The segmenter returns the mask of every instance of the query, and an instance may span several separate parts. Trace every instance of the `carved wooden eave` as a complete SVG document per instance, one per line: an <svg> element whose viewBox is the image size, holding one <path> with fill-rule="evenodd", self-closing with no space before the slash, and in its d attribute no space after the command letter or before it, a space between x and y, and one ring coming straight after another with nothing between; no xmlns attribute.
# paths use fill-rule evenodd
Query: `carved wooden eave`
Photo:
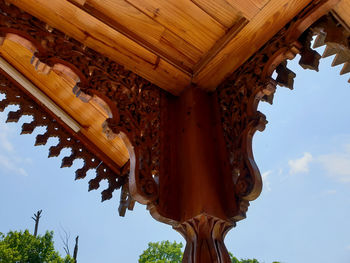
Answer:
<svg viewBox="0 0 350 263"><path fill-rule="evenodd" d="M78 159L83 160L83 166L75 171L75 179L82 179L86 177L88 171L93 168L96 172L96 176L89 181L89 191L98 189L101 181L108 180L108 188L102 191L102 202L112 198L112 193L117 189L127 183L128 173L128 167L119 167L111 164L106 155L97 148L92 146L84 135L75 132L64 122L59 118L39 100L31 94L24 90L22 86L1 69L0 74L0 93L6 96L0 103L0 111L4 111L5 108L10 105L15 105L20 108L16 111L9 111L6 122L18 122L22 116L32 116L32 122L22 124L21 134L31 134L38 127L45 127L46 131L42 134L37 135L35 141L35 146L45 145L50 138L58 138L58 143L50 147L48 157L58 157L63 149L71 149L71 155L62 158L61 168L66 167L71 167L74 161ZM121 209L123 209L124 204L121 204Z"/></svg>
<svg viewBox="0 0 350 263"><path fill-rule="evenodd" d="M17 105L21 108L17 111L9 113L8 121L16 122L24 115L31 115L35 119L30 123L25 123L22 127L22 134L32 133L37 126L47 126L47 131L43 134L39 134L36 139L35 145L45 145L50 137L59 137L59 142L56 146L52 146L49 151L49 157L58 156L63 148L72 149L71 155L63 158L61 167L71 167L75 159L83 159L84 166L76 171L76 179L84 178L89 169L96 169L96 177L89 182L89 190L97 189L102 180L107 180L109 187L102 192L102 201L112 198L112 193L124 185L127 185L129 168L128 163L128 157L124 144L121 140L109 140L104 136L102 124L110 113L108 105L97 96L85 96L85 102L77 99L79 91L77 82L87 81L83 74L89 75L91 69L98 70L97 64L102 61L95 61L93 65L82 64L86 67L78 69L73 65L78 65L88 57L78 51L85 48L73 40L64 40L64 35L58 31L55 39L46 24L27 14L15 7L1 1L1 39L1 45L0 50L1 56L22 72L13 69L14 75L22 73L26 75L23 79L31 84L26 77L35 83L47 98L55 106L62 109L61 111L76 123L77 128L73 129L59 116L39 100L37 92L31 93L32 100L22 94L21 89L28 93L24 86L6 72L9 68L6 62L2 62L2 93L6 93L6 98L2 102L2 111L9 105ZM129 196L127 187L123 187L120 202L119 214L124 215L126 208L132 209L134 201ZM62 106L73 100L75 102L70 110ZM54 57L55 52L60 52L60 56ZM55 122L51 121L51 116L55 116ZM114 67L109 63L104 63L109 67ZM69 58L76 59L73 64ZM91 86L95 81L89 79ZM41 61L34 55L41 56ZM70 55L61 51L69 51ZM90 60L94 58L92 53ZM84 103L89 99L90 103ZM62 39L64 44L60 45ZM80 53L80 57L75 56Z"/></svg>
<svg viewBox="0 0 350 263"><path fill-rule="evenodd" d="M275 28L263 37L260 33L256 35L256 45L241 55L229 52L234 45L234 39L228 40L213 53L209 53L201 63L192 65L197 71L189 78L183 67L178 75L165 70L169 75L146 74L150 67L141 63L140 69L107 50L99 53L105 46L98 46L91 35L82 40L77 32L77 40L68 36L77 25L67 28L66 14L62 13L60 8L69 7L69 12L86 12L96 18L100 15L91 5L94 1L71 1L74 5L61 1L52 1L57 10L50 9L43 0L10 1L13 5L0 1L1 56L31 81L69 116L80 124L81 128L77 134L58 119L52 123L30 104L36 103L21 93L16 84L3 74L1 88L7 96L2 105L19 104L21 108L18 112L9 114L9 120L17 121L24 114L34 115L33 124L23 124L32 128L42 124L49 127L46 134L38 136L37 144L45 143L50 136L61 136L60 143L49 152L59 150L63 147L72 147L72 156L63 159L63 165L71 165L75 158L84 158L86 164L77 174L80 179L88 169L97 168L97 177L90 182L90 188L95 189L101 179L108 179L111 187L103 192L103 199L109 199L114 190L122 186L120 214L124 214L126 208L132 209L134 200L146 205L155 219L171 225L185 237L187 244L185 251L184 262L230 262L224 243L225 234L240 220L244 219L250 202L258 197L262 189L262 180L252 152L252 139L255 132L263 130L267 122L265 116L256 109L260 101L272 102L277 84L292 89L295 74L287 68L287 60L301 54L300 64L303 68L317 70L321 55L311 48L312 35L317 35L315 46L328 45L322 57L336 54L333 65L344 64L341 74L350 72L349 36L347 14L347 1L330 0L308 1L286 1L284 8L279 7L274 14L268 12L266 23L274 18L277 24L284 23L277 31L274 25L266 24L266 29ZM177 70L181 63L172 61L172 49L167 56L158 46L152 46L158 53L154 69L156 73L167 63ZM256 16L276 6L276 2L271 0L266 2L246 26L256 23ZM29 10L34 1L41 7L31 10L44 22L20 9ZM47 24L51 12L59 12L60 18ZM61 82L62 96L50 86ZM208 73L210 67L216 74L221 65L223 71L216 77ZM138 39L130 32L123 32L134 39L138 44ZM100 116L94 123L89 122L89 117ZM64 33L51 25L68 30ZM275 80L271 77L274 71L278 74ZM84 112L94 112L90 115L80 116ZM66 128L67 134L56 130ZM68 136L74 136L74 140L67 140ZM98 50L88 48L88 43ZM218 57L223 51L227 56ZM128 70L123 66L133 69L136 73ZM110 26L118 26L109 21ZM82 151L83 144L88 149Z"/></svg>

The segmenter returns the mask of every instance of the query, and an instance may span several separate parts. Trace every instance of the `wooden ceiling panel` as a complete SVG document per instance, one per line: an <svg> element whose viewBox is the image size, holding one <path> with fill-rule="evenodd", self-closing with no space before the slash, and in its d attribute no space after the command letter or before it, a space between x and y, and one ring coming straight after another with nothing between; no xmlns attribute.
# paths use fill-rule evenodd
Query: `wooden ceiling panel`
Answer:
<svg viewBox="0 0 350 263"><path fill-rule="evenodd" d="M109 57L125 67L171 93L177 95L193 83L204 89L213 90L229 75L241 65L305 7L313 0L170 0L38 0L7 0L12 3L93 49ZM344 12L344 20L348 19L346 8L350 0L342 0L342 4L338 4L338 13Z"/></svg>
<svg viewBox="0 0 350 263"><path fill-rule="evenodd" d="M128 69L145 78L157 85L174 94L178 94L185 87L190 86L190 75L183 70L181 70L169 63L150 51L141 46L131 39L120 33L76 6L66 1L56 0L20 0L9 0L9 2L19 7L23 10L35 16L45 22L79 41L89 47L109 57L124 66Z"/></svg>
<svg viewBox="0 0 350 263"><path fill-rule="evenodd" d="M186 41L193 44L196 47L203 52L207 52L215 43L220 38L225 34L227 28L226 28L192 2L188 0L173 0L169 1L159 0L126 0L130 3L153 19L161 24L179 36Z"/></svg>
<svg viewBox="0 0 350 263"><path fill-rule="evenodd" d="M172 62L181 67L186 67L189 72L204 53L172 32L138 9L123 0L86 0L82 7L85 10L96 17L103 22L109 25L118 31L133 39L140 44Z"/></svg>
<svg viewBox="0 0 350 263"><path fill-rule="evenodd" d="M266 6L223 48L218 52L216 56L211 59L193 78L193 82L199 86L208 90L215 90L218 84L219 84L252 55L265 43L306 6L312 0L270 0Z"/></svg>

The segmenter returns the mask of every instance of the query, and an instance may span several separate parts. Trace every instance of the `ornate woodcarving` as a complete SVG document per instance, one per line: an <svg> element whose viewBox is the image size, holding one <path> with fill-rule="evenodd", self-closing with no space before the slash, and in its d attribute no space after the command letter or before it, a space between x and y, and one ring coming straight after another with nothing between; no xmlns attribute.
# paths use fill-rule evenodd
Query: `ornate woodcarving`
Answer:
<svg viewBox="0 0 350 263"><path fill-rule="evenodd" d="M285 43L285 34L287 29L284 29L275 37L256 55L240 68L227 80L218 88L217 94L221 112L224 134L232 172L232 176L236 184L236 192L241 198L241 214L235 219L238 220L244 218L248 205L247 201L254 200L260 194L262 185L260 174L253 157L252 150L252 137L257 130L263 131L267 122L265 117L261 112L257 111L257 107L260 100L265 100L272 103L275 87L277 83L291 88L293 83L294 74L286 68L285 64L278 66L279 75L277 81L262 76L265 70L266 65L270 58L283 48L289 51L284 54L292 58L299 49L295 46L289 47L289 43Z"/></svg>
<svg viewBox="0 0 350 263"><path fill-rule="evenodd" d="M215 263L224 262L231 262L230 257L224 244L224 239L228 231L233 227L233 223L205 214L201 214L194 218L180 224L174 228L182 234L186 240L186 245L184 255L183 263L206 262L211 262Z"/></svg>
<svg viewBox="0 0 350 263"><path fill-rule="evenodd" d="M57 120L52 118L50 114L45 113L47 110L37 103L19 88L4 74L0 72L0 93L5 95L4 99L0 101L0 111L4 111L5 108L10 105L16 105L20 108L16 111L9 111L6 122L18 122L22 116L30 116L34 119L28 123L23 123L21 134L30 134L38 127L46 127L46 131L42 134L37 134L35 142L35 146L44 145L48 142L49 138L58 138L59 142L55 145L50 147L48 157L55 157L59 156L62 150L66 148L71 150L71 155L62 158L61 167L71 167L76 159L80 159L84 161L83 166L76 170L76 174L75 179L81 179L86 177L86 173L91 169L96 169L96 177L89 181L89 190L98 189L102 180L108 180L108 188L102 191L102 201L112 198L113 191L121 187L127 180L127 173L122 168L118 175L113 171L94 154L86 148L78 138L72 135L63 128L63 124Z"/></svg>
<svg viewBox="0 0 350 263"><path fill-rule="evenodd" d="M156 200L158 187L156 181L159 171L159 153L160 103L160 89L142 78L124 68L108 58L84 46L80 43L12 5L8 5L2 0L0 4L0 31L3 37L8 33L17 34L27 39L35 46L36 50L33 55L32 62L38 69L42 62L52 68L56 64L61 64L66 66L76 74L79 80L73 92L84 101L90 100L92 96L97 96L103 99L110 107L113 116L106 121L106 132L111 130L113 136L122 132L127 145L131 156L131 173L135 180L136 189L133 191L138 193L140 202L147 203Z"/></svg>
<svg viewBox="0 0 350 263"><path fill-rule="evenodd" d="M342 26L342 23L337 20L337 18L330 14L317 21L308 31L308 34L312 36L316 35L314 43L313 48L317 48L322 46L326 46L321 58L329 57L334 55L332 66L344 65L339 73L342 75L350 72L350 32L346 30L346 28ZM348 81L350 84L350 79Z"/></svg>
<svg viewBox="0 0 350 263"><path fill-rule="evenodd" d="M55 125L51 127L43 117L35 117L35 123L23 128L25 132L39 125L49 126L47 134L37 136L37 144L44 144L51 136L61 136L60 144L50 149L50 156L57 155L63 147L69 147L73 149L71 156L63 159L62 166L70 166L76 158L87 158L86 164L77 174L78 178L83 177L90 167L97 169L98 174L96 178L90 181L90 189L98 188L101 179L111 180L109 189L104 192L104 199L110 198L113 190L122 186L120 214L124 214L126 209L133 209L134 199L148 206L152 215L158 220L168 223L184 235L187 241L184 262L229 262L229 257L223 241L226 234L235 222L244 218L250 201L258 197L262 187L261 177L252 152L252 137L257 130L263 131L267 122L264 115L257 110L258 104L261 100L271 103L277 84L292 89L295 74L287 68L287 59L293 59L297 53L301 54L300 64L305 68L317 70L320 57L310 46L312 33L306 31L315 21L328 12L336 0L314 1L221 85L215 93L209 94L192 86L183 92L179 97L163 94L159 88L98 53L84 46L15 7L7 5L0 0L0 31L3 37L8 33L20 35L30 41L35 47L32 64L45 73L58 64L66 66L74 73L77 83L72 92L83 101L89 101L93 96L101 98L110 116L103 125L107 137L112 138L119 136L123 139L129 151L130 161L122 170L120 175L108 177L91 156L85 157L80 149L79 142L68 139L59 133ZM9 120L16 120L24 114L40 115L24 103L19 113L9 113ZM3 104L15 103L19 104L23 99L6 90L10 94ZM272 73L276 70L278 78L272 79ZM325 29L328 37L335 32ZM125 174L129 172L128 184ZM322 37L324 32L319 30ZM347 65L345 71L350 70Z"/></svg>
<svg viewBox="0 0 350 263"><path fill-rule="evenodd" d="M225 140L229 157L233 179L236 186L236 192L241 198L240 204L241 212L233 220L239 220L244 218L250 201L258 197L261 191L262 185L260 173L254 159L252 151L252 137L257 130L263 131L267 122L266 117L256 109L260 101L266 101L272 104L274 92L277 84L292 89L295 75L292 71L287 68L287 59L293 59L299 52L301 56L300 64L305 68L317 70L320 56L316 51L311 50L310 45L310 34L307 32L302 34L305 30L313 24L316 20L329 11L334 1L317 1L312 3L307 7L292 21L288 24L261 49L243 65L217 89L217 97L220 108ZM272 73L276 70L277 75L277 79L272 79Z"/></svg>

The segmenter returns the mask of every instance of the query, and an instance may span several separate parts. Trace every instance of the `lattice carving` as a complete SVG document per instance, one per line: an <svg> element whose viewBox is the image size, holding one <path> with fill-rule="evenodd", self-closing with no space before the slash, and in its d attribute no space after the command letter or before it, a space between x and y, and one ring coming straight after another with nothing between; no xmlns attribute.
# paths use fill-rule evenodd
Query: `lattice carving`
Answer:
<svg viewBox="0 0 350 263"><path fill-rule="evenodd" d="M134 174L137 187L143 193L139 201L146 203L153 201L157 198L158 187L155 179L159 173L159 162L160 148L159 143L160 131L160 89L132 72L125 69L117 63L87 47L12 5L8 5L2 0L0 0L0 32L4 35L8 33L15 33L29 40L36 48L31 62L37 67L40 63L44 63L51 67L58 63L68 66L78 77L79 81L73 91L76 96L87 102L94 94L106 101L114 114L107 120L105 126L107 135L114 136L123 131L134 148L129 148L136 156Z"/></svg>
<svg viewBox="0 0 350 263"><path fill-rule="evenodd" d="M27 95L3 74L1 72L0 77L0 93L6 95L4 99L0 101L0 111L4 111L5 108L10 105L19 105L18 111L9 111L6 122L18 122L22 116L32 116L32 121L28 123L23 123L22 127L21 134L30 134L38 127L46 127L46 131L42 134L37 134L35 141L35 146L44 145L48 142L49 138L58 138L59 142L55 145L49 148L49 157L55 157L59 156L62 150L66 148L71 150L71 155L62 158L61 167L71 167L76 159L80 159L84 162L83 166L76 170L76 174L75 179L81 179L86 177L86 173L91 169L96 169L96 177L89 181L89 190L98 189L102 180L108 180L108 188L102 191L102 201L112 198L113 191L119 188L126 183L127 177L127 171L122 170L118 175L113 171L95 155L87 149L84 146L79 140L64 129L61 124L50 116L43 108Z"/></svg>

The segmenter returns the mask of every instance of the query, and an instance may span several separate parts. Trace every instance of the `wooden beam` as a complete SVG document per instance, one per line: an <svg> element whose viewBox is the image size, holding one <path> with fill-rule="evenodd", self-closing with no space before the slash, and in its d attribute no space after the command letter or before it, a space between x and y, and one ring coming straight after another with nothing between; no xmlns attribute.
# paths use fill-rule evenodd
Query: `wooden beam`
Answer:
<svg viewBox="0 0 350 263"><path fill-rule="evenodd" d="M85 4L86 0L67 0L69 1L76 4L80 6L83 6Z"/></svg>
<svg viewBox="0 0 350 263"><path fill-rule="evenodd" d="M195 66L193 69L194 74L195 73L201 71L201 69L207 65L207 63L211 61L220 51L228 43L248 24L248 20L244 18L242 18L236 22L234 26L227 32L225 36L218 40L214 46L209 50Z"/></svg>
<svg viewBox="0 0 350 263"><path fill-rule="evenodd" d="M67 1L53 0L48 1L44 0L9 0L9 2L17 6L23 10L33 15L57 29L87 46L109 57L125 67L171 93L175 94L179 94L185 87L189 86L191 78L189 74L187 74L133 41L127 37L82 10L75 5Z"/></svg>
<svg viewBox="0 0 350 263"><path fill-rule="evenodd" d="M200 72L195 72L194 75L193 81L196 85L208 90L213 90L228 76L251 56L261 47L286 24L302 10L312 0L271 0L264 7L224 48L210 61L206 65Z"/></svg>
<svg viewBox="0 0 350 263"><path fill-rule="evenodd" d="M261 9L262 8L271 0L251 0L257 7Z"/></svg>
<svg viewBox="0 0 350 263"><path fill-rule="evenodd" d="M241 12L245 18L246 17L249 21L250 20L260 11L259 7L255 4L253 0L243 0L245 1L237 0L224 0L227 2L232 6Z"/></svg>

